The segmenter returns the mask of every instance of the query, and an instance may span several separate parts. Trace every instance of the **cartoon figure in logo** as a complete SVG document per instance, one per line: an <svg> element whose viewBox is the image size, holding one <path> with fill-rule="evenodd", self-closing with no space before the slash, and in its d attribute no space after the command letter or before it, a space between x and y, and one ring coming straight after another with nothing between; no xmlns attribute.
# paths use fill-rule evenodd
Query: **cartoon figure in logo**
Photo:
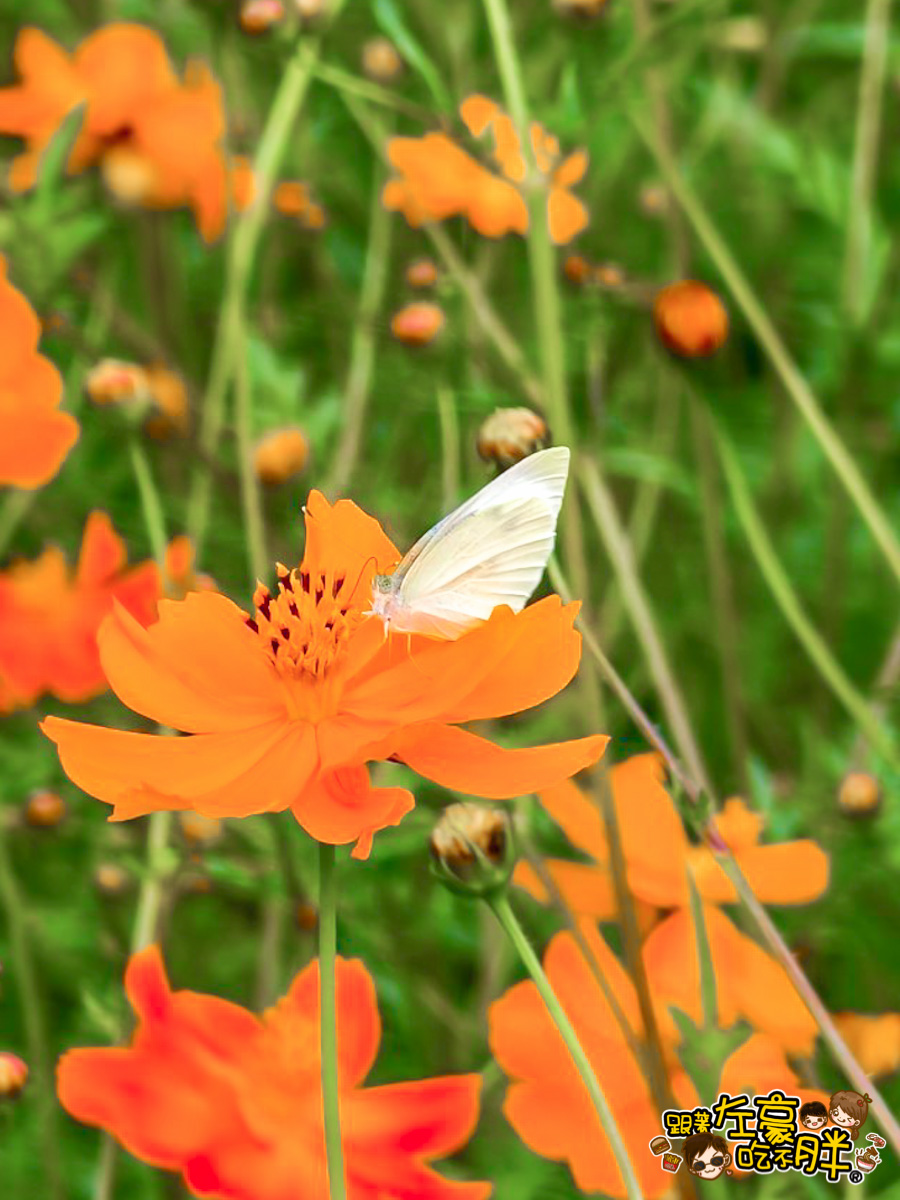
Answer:
<svg viewBox="0 0 900 1200"><path fill-rule="evenodd" d="M828 1122L828 1113L823 1103L819 1101L811 1101L802 1105L799 1112L800 1123L805 1129L816 1130L823 1127Z"/></svg>
<svg viewBox="0 0 900 1200"><path fill-rule="evenodd" d="M861 1125L865 1122L871 1098L867 1093L862 1095L852 1090L842 1090L833 1094L829 1103L829 1113L833 1122L843 1128L847 1129L853 1142L858 1139Z"/></svg>
<svg viewBox="0 0 900 1200"><path fill-rule="evenodd" d="M711 1133L698 1133L692 1135L685 1140L682 1148L684 1157L690 1172L702 1179L711 1180L719 1177L732 1160L725 1138Z"/></svg>

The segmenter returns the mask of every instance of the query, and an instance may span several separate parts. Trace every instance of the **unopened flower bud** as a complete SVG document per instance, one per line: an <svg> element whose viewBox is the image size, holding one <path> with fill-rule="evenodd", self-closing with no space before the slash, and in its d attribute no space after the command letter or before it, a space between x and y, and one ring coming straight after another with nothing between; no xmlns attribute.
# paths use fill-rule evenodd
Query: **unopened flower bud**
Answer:
<svg viewBox="0 0 900 1200"><path fill-rule="evenodd" d="M58 826L66 814L66 805L60 796L54 791L41 789L31 793L26 802L24 813L26 822L34 828L52 828Z"/></svg>
<svg viewBox="0 0 900 1200"><path fill-rule="evenodd" d="M218 841L222 835L222 823L220 819L188 810L179 813L179 823L183 837L188 844L195 847L209 846Z"/></svg>
<svg viewBox="0 0 900 1200"><path fill-rule="evenodd" d="M494 461L502 468L507 468L549 444L550 438L549 430L545 419L537 413L525 407L513 408L499 408L484 421L477 437L477 449L480 456L487 461Z"/></svg>
<svg viewBox="0 0 900 1200"><path fill-rule="evenodd" d="M692 280L683 280L661 289L654 302L653 313L656 330L660 339L669 350L680 357L694 358L710 356L722 346L728 334L728 314L719 296L704 283Z"/></svg>
<svg viewBox="0 0 900 1200"><path fill-rule="evenodd" d="M386 84L394 81L403 71L403 60L393 43L385 37L380 36L371 39L364 44L362 52L362 68L365 75L375 82Z"/></svg>
<svg viewBox="0 0 900 1200"><path fill-rule="evenodd" d="M452 890L468 895L485 896L506 888L514 865L515 856L510 819L506 811L500 808L471 804L454 804L446 808L432 833L430 843L434 874Z"/></svg>
<svg viewBox="0 0 900 1200"><path fill-rule="evenodd" d="M190 428L190 407L187 388L181 376L163 364L151 364L145 368L153 409L143 426L147 434L157 440L166 440L175 435L184 436Z"/></svg>
<svg viewBox="0 0 900 1200"><path fill-rule="evenodd" d="M646 217L657 218L665 214L669 207L669 194L663 185L655 181L650 181L641 186L638 197L639 206Z"/></svg>
<svg viewBox="0 0 900 1200"><path fill-rule="evenodd" d="M407 284L414 288L429 288L434 286L438 279L438 269L433 260L428 258L421 258L413 261L406 268L405 277Z"/></svg>
<svg viewBox="0 0 900 1200"><path fill-rule="evenodd" d="M626 278L625 273L621 266L613 262L604 262L596 266L593 274L595 282L607 289L617 289L623 286Z"/></svg>
<svg viewBox="0 0 900 1200"><path fill-rule="evenodd" d="M27 1080L29 1072L27 1064L16 1055L9 1052L0 1052L0 1098L11 1099L17 1097L23 1089Z"/></svg>
<svg viewBox="0 0 900 1200"><path fill-rule="evenodd" d="M303 470L309 460L309 445L305 433L298 427L285 427L268 432L257 443L253 455L254 470L261 483L272 486L283 483Z"/></svg>
<svg viewBox="0 0 900 1200"><path fill-rule="evenodd" d="M125 404L144 401L148 398L148 382L146 373L143 367L137 364L121 360L106 358L99 362L87 372L84 381L84 390L89 400L98 405Z"/></svg>
<svg viewBox="0 0 900 1200"><path fill-rule="evenodd" d="M882 789L877 779L868 772L854 771L847 774L841 782L838 794L838 803L842 812L848 817L869 817L874 815L880 807L882 798Z"/></svg>
<svg viewBox="0 0 900 1200"><path fill-rule="evenodd" d="M264 33L282 21L284 14L284 8L282 0L245 0L241 7L239 18L240 26L244 32L254 35Z"/></svg>
<svg viewBox="0 0 900 1200"><path fill-rule="evenodd" d="M609 0L553 0L556 11L562 16L569 19L584 21L592 21L601 15L606 8Z"/></svg>
<svg viewBox="0 0 900 1200"><path fill-rule="evenodd" d="M318 911L315 905L308 901L301 901L296 906L294 912L295 922L299 929L305 932L310 932L316 930L318 923Z"/></svg>
<svg viewBox="0 0 900 1200"><path fill-rule="evenodd" d="M404 307L394 314L391 323L391 330L394 337L405 345L414 346L423 346L433 342L443 328L445 321L444 313L438 305L427 301L416 301Z"/></svg>
<svg viewBox="0 0 900 1200"><path fill-rule="evenodd" d="M108 896L119 896L127 890L131 882L131 876L123 867L115 863L106 862L98 864L94 871L93 880L98 891Z"/></svg>
<svg viewBox="0 0 900 1200"><path fill-rule="evenodd" d="M303 23L309 25L317 23L327 12L331 5L330 0L293 0L295 10Z"/></svg>
<svg viewBox="0 0 900 1200"><path fill-rule="evenodd" d="M563 266L563 272L567 280L574 285L580 287L585 285L591 280L592 274L591 264L582 255L571 254L566 257Z"/></svg>

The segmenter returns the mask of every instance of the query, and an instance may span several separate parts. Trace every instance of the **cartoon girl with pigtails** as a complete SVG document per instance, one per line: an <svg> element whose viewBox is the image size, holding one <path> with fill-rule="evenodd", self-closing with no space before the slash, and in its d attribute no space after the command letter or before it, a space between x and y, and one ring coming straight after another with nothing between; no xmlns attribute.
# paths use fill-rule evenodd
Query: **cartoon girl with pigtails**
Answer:
<svg viewBox="0 0 900 1200"><path fill-rule="evenodd" d="M861 1125L865 1122L872 1098L866 1093L862 1095L852 1090L841 1090L832 1095L829 1104L829 1114L833 1122L840 1127L847 1129L853 1141L858 1139Z"/></svg>

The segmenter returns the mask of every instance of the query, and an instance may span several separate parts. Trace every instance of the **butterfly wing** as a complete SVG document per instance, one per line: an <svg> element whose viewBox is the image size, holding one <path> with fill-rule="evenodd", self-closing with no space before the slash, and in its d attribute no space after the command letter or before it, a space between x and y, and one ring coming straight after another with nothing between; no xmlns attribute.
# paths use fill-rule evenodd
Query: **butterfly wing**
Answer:
<svg viewBox="0 0 900 1200"><path fill-rule="evenodd" d="M554 546L556 525L567 475L570 452L562 446L533 456L496 479L441 522L414 546L398 569L399 583L391 604L390 623L395 632L419 632L441 637L456 637L475 624L488 619L495 606L505 604L519 612L538 583Z"/></svg>

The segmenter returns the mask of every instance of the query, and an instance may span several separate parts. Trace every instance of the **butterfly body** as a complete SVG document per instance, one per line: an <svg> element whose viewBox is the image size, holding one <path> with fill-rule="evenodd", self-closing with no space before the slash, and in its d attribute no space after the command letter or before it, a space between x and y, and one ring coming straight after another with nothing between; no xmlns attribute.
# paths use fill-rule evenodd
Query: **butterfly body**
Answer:
<svg viewBox="0 0 900 1200"><path fill-rule="evenodd" d="M503 473L433 527L417 541L392 573L375 575L371 613L382 618L386 631L416 633L451 640L486 620L497 605L507 605L515 612L520 611L540 580L554 545L556 525L568 474L569 450L559 446L530 456Z"/></svg>

